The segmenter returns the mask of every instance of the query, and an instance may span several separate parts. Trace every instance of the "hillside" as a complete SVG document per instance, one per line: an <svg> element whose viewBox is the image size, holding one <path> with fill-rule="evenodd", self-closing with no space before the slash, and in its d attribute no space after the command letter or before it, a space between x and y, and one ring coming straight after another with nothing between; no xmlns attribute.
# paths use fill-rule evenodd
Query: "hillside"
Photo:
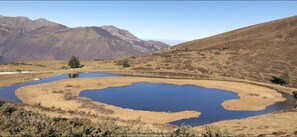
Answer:
<svg viewBox="0 0 297 137"><path fill-rule="evenodd" d="M1 136L72 136L108 136L106 137L115 136L137 136L135 135L154 136L158 137L164 136L179 137L183 136L200 137L207 137L211 134L215 134L219 136L233 136L234 134L226 129L221 129L214 126L205 128L199 131L191 127L187 126L176 127L174 126L163 124L165 125L159 125L157 124L153 125L142 123L136 120L126 121L117 121L114 119L110 119L107 117L100 117L99 115L99 120L93 118L98 118L98 116L86 114L87 113L74 114L74 112L53 108L49 109L36 105L34 106L14 103L0 100L0 122L4 124L0 125L1 132L0 133ZM56 113L63 114L64 117L56 117L54 116L50 117L45 113Z"/></svg>
<svg viewBox="0 0 297 137"><path fill-rule="evenodd" d="M156 69L160 71L175 72L184 72L194 74L204 74L209 75L230 77L251 80L266 82L270 82L272 76L277 76L286 70L290 71L293 76L293 78L297 76L297 16L282 19L255 25L220 34L210 37L184 43L165 49L158 53L149 54L135 59L131 59L131 63L134 69L149 70ZM297 88L297 82L295 79L292 84Z"/></svg>
<svg viewBox="0 0 297 137"><path fill-rule="evenodd" d="M0 16L0 56L10 61L44 60L62 60L69 59L70 56L75 55L82 59L115 58L124 56L139 55L148 52L154 52L167 47L169 45L159 42L155 42L145 41L138 38L129 32L130 31L120 29L113 26L91 27L84 27L72 28L43 19L31 20L25 17L10 17Z"/></svg>

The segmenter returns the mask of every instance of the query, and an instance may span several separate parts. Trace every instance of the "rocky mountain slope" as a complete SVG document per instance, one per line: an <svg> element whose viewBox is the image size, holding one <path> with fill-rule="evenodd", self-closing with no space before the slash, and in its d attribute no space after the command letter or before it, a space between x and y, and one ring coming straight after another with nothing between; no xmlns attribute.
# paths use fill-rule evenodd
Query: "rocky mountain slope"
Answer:
<svg viewBox="0 0 297 137"><path fill-rule="evenodd" d="M31 20L25 17L10 17L0 16L0 56L11 61L41 60L63 60L68 58L73 55L77 56L81 59L115 58L119 57L135 55L140 55L147 52L154 52L167 47L169 45L159 42L144 41L138 38L126 30L119 29L113 26L91 27L86 27L70 28L63 25L48 21L45 19Z"/></svg>
<svg viewBox="0 0 297 137"><path fill-rule="evenodd" d="M163 71L185 72L195 74L203 74L229 77L252 80L269 82L272 76L278 76L286 70L291 72L293 79L297 76L297 16L291 17L251 26L224 33L210 37L184 43L165 49L159 53L147 55L131 60L134 69L141 69L145 70L156 69ZM297 80L292 80L294 86L297 86ZM143 65L138 65L141 61Z"/></svg>
<svg viewBox="0 0 297 137"><path fill-rule="evenodd" d="M5 64L9 62L4 58L5 57L0 56L0 64Z"/></svg>

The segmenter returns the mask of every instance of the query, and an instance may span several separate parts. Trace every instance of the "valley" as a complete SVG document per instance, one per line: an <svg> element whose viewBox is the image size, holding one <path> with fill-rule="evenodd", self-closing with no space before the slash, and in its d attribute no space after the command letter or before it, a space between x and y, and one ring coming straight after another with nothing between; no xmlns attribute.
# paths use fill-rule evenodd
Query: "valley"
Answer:
<svg viewBox="0 0 297 137"><path fill-rule="evenodd" d="M43 19L31 20L25 17L10 17L0 16L0 109L2 126L0 136L27 135L49 136L55 133L59 136L71 135L84 136L92 135L105 136L129 136L147 134L156 134L156 136L210 136L215 134L219 136L297 136L297 111L296 106L297 82L296 78L297 74L297 17L295 16L249 26L209 37L183 43L170 47L162 42L141 40L128 31L111 26L93 27L82 27L72 28ZM51 125L64 128L59 129ZM25 127L30 124L30 128Z"/></svg>
<svg viewBox="0 0 297 137"><path fill-rule="evenodd" d="M87 118L91 116L94 121L102 119L116 119L125 123L131 121L141 123L145 123L149 126L157 124L157 125L166 127L167 123L181 119L200 116L200 112L194 111L185 111L168 113L148 111L125 109L111 105L99 103L78 97L79 91L87 89L100 89L110 87L127 85L137 82L164 83L176 84L180 85L185 84L196 84L203 87L223 89L236 92L239 96L240 100L229 100L221 104L226 109L233 110L251 110L253 111L262 110L276 102L281 102L286 99L281 94L287 94L286 100L291 100L291 105L285 105L289 108L294 108L294 98L292 98L292 92L296 90L295 88L280 86L272 84L222 77L213 77L215 76L204 77L202 81L198 76L189 75L189 76L170 72L150 71L141 71L116 65L116 61L112 60L99 60L95 61L80 61L85 67L73 69L66 67L67 61L35 61L17 64L0 65L2 72L9 72L18 71L17 68L22 68L23 71L28 70L33 71L36 73L1 75L3 87L27 81L32 81L36 78L41 79L47 79L54 75L65 74L84 73L110 73L124 75L120 77L116 76L103 78L77 78L52 82L19 88L16 91L16 95L23 103L38 107L28 107L27 109L53 117L62 116L60 111L65 110L62 117L72 118L74 117ZM256 130L253 128L265 126L267 130L266 134L271 134L285 130L287 135L295 132L293 127L296 114L295 109L286 110L279 112L235 120L230 120L209 124L218 127L224 127L236 134L242 134L259 135L263 129ZM260 119L265 120L271 118L276 118L278 125L270 124L266 122L256 122ZM250 125L244 130L238 130L248 123L254 123L255 127ZM195 127L196 131L204 131L205 125ZM71 92L69 100L64 100L65 92ZM250 134L248 129L253 129L255 134ZM94 104L99 105L98 110L94 109ZM109 114L110 109L115 114ZM287 125L291 122L293 125ZM42 110L47 107L46 111ZM65 78L69 78L66 74ZM83 105L86 107L81 107Z"/></svg>

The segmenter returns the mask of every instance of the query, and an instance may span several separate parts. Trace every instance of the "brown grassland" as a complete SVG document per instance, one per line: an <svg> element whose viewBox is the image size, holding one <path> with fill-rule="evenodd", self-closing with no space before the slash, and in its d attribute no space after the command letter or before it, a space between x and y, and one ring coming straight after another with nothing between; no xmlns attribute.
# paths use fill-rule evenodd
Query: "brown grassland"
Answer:
<svg viewBox="0 0 297 137"><path fill-rule="evenodd" d="M122 68L121 66L115 65L115 61L110 60L82 61L84 68L73 69L65 67L66 61L36 61L17 64L1 65L0 66L2 72L15 71L20 68L23 70L30 70L36 72L31 74L0 75L2 86L5 86L25 81L29 81L35 78L42 78L53 75L60 74L82 72L104 72L126 74L132 76L144 76L142 77L121 77L121 79L113 78L83 79L79 79L63 80L40 85L30 86L18 89L17 94L23 102L43 108L47 108L47 112L37 107L27 107L27 109L37 112L45 114L51 117L56 117L58 116L70 118L77 117L84 118L91 117L95 120L102 119L113 119L127 123L127 122L148 123L145 125L154 127L157 125L162 127L167 126L162 124L179 119L199 116L199 112L193 112L189 111L173 113L166 113L139 111L124 109L106 104L96 103L89 100L77 97L79 92L85 88L90 89L94 88L96 89L105 88L108 86L118 86L130 84L136 82L143 81L160 83L189 84L196 84L200 86L230 90L239 94L240 99L227 101L222 104L226 109L241 110L259 110L278 101L284 100L280 93L291 94L296 89L277 85L269 83L264 83L238 79L214 76L209 75L201 77L194 75L183 75L175 72L157 71L137 71L132 68ZM235 134L250 135L258 135L263 134L272 135L281 133L285 135L293 135L296 128L296 111L292 110L247 118L243 119L217 122L212 124L222 128L226 128ZM203 126L194 128L198 131L205 128ZM148 122L151 117L153 119L161 116L152 122ZM158 78L144 78L146 77L160 77ZM40 90L46 90L46 92L40 92ZM122 112L127 112L131 115L126 114ZM256 90L246 90L251 88ZM253 103L256 99L257 104ZM79 81L88 81L87 83ZM255 94L260 96L251 96ZM66 111L62 114L60 111ZM80 108L77 110L73 108ZM25 92L19 92L23 90Z"/></svg>
<svg viewBox="0 0 297 137"><path fill-rule="evenodd" d="M251 26L220 34L210 37L183 43L163 50L157 53L152 53L137 57L133 56L128 58L130 67L124 68L119 63L122 59L108 60L103 60L81 61L84 67L75 69L68 68L66 61L33 61L16 63L5 65L0 65L0 72L23 71L32 71L36 73L26 74L0 75L0 87L8 86L14 84L59 74L65 74L81 72L102 72L124 74L131 77L112 78L82 79L63 80L44 84L25 87L18 89L17 94L20 99L24 102L36 106L34 107L25 107L29 110L45 114L51 117L57 116L66 117L83 117L81 118L91 117L99 119L113 119L124 123L133 122L150 125L152 127L168 127L168 122L178 119L184 118L197 117L199 112L188 111L173 113L166 113L137 111L125 109L105 104L97 103L91 101L87 99L78 97L79 92L84 89L105 88L108 86L117 86L128 85L134 82L144 81L149 82L181 84L191 84L213 88L224 89L238 93L241 99L226 101L222 104L226 109L235 110L260 110L276 102L284 100L284 97L294 103L297 101L292 99L293 91L297 91L297 59L296 55L297 47L297 16L287 18ZM228 129L237 136L297 136L297 112L293 105L291 109L247 118L222 121L209 124ZM291 84L283 86L274 84L271 81L273 76L278 76L285 71L291 72ZM199 126L190 130L200 131L205 126ZM176 130L179 132L185 132L184 128ZM80 108L75 112L73 108ZM153 118L154 122L148 122ZM87 83L83 82L85 80L89 81ZM158 116L155 120L154 115ZM125 112L136 115L130 115Z"/></svg>

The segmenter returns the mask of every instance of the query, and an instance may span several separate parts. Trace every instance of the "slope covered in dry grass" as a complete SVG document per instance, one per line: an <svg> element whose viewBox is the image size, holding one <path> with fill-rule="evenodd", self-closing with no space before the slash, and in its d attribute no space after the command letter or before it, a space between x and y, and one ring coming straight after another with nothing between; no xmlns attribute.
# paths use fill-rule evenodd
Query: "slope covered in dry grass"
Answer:
<svg viewBox="0 0 297 137"><path fill-rule="evenodd" d="M191 73L200 74L214 75L244 79L265 82L270 82L272 76L277 76L286 70L290 71L294 79L297 75L297 16L287 18L260 24L243 28L206 38L183 43L164 50L158 53L149 54L144 56L130 59L132 66L135 70L145 70L147 71L154 70ZM297 87L297 81L293 80L292 86Z"/></svg>

